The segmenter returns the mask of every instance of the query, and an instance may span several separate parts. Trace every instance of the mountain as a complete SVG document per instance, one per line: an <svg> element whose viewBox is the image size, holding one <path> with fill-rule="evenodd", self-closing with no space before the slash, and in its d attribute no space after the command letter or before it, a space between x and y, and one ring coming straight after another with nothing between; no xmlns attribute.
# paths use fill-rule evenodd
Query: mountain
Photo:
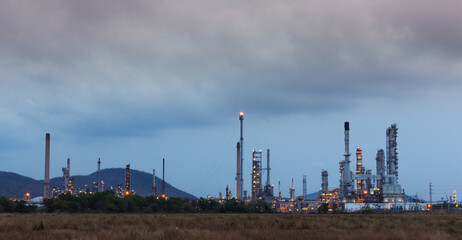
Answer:
<svg viewBox="0 0 462 240"><path fill-rule="evenodd" d="M15 198L20 198L24 197L25 193L29 192L32 198L43 195L43 180L37 180L17 174L16 173L0 171L0 196L10 197Z"/></svg>
<svg viewBox="0 0 462 240"><path fill-rule="evenodd" d="M38 197L43 195L43 180L37 180L14 173L0 171L0 196L16 198L24 197L25 193L29 192L32 198ZM131 179L131 189L135 190L138 195L145 196L152 194L152 174L146 173L141 171L130 169ZM104 190L109 189L111 185L116 190L119 183L123 188L125 185L125 168L111 168L101 170L101 180L104 181ZM92 183L97 181L97 174L95 172L85 176L82 175L70 176L75 178L75 187L83 189L85 185L92 186ZM196 197L190 194L176 188L166 182L166 195L170 197L179 197L192 199L196 199ZM63 184L62 176L50 179L50 192L53 187L62 188ZM162 191L162 179L156 177L156 181L157 193L160 195Z"/></svg>
<svg viewBox="0 0 462 240"><path fill-rule="evenodd" d="M318 196L319 192L315 192L305 195L304 199L311 200L316 200L317 196Z"/></svg>

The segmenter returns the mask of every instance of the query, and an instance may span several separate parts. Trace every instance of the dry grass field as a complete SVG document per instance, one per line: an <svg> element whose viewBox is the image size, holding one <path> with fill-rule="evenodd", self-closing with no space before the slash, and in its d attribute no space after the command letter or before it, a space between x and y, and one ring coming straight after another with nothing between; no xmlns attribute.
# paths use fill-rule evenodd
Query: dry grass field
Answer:
<svg viewBox="0 0 462 240"><path fill-rule="evenodd" d="M277 239L281 240L286 239L462 239L462 215L285 215L229 214L89 214L50 214L39 213L35 214L0 214L0 239Z"/></svg>

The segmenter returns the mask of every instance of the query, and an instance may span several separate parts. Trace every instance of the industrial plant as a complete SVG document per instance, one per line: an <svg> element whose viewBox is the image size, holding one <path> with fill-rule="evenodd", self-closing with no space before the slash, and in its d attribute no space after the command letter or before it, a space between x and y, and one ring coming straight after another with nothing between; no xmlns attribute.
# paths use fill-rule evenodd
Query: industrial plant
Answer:
<svg viewBox="0 0 462 240"><path fill-rule="evenodd" d="M349 137L350 131L349 121L344 123L344 150L343 159L338 163L340 174L338 187L329 189L328 179L329 173L325 170L321 170L322 185L316 198L306 200L307 192L307 176L303 175L303 195L296 197L293 179L291 186L288 190L289 198L283 198L281 193L280 182L278 196L274 196L274 186L270 181L270 148L266 152L266 167L263 166L263 151L252 149L250 194L247 198L247 192L244 188L243 172L244 150L243 124L244 118L244 112L239 112L240 127L240 138L236 145L236 200L245 202L262 200L271 204L274 210L278 212L309 212L316 211L322 205L326 203L329 211L358 211L365 208L380 210L409 211L418 211L425 210L429 207L424 203L407 203L404 190L398 182L398 153L397 142L398 130L397 125L393 124L386 129L386 143L385 150L379 149L376 156L376 170L374 175L372 169L363 166L362 148L356 147L356 167L353 171L350 166L351 160ZM221 202L232 199L231 191L226 185L226 198L219 192L219 198ZM266 181L263 183L263 171L266 171Z"/></svg>
<svg viewBox="0 0 462 240"><path fill-rule="evenodd" d="M344 139L345 149L344 160L339 162L340 178L338 188L332 189L328 189L328 172L324 169L321 174L322 178L321 190L317 199L323 203L336 204L346 211L353 211L358 210L367 205L370 208L386 209L395 208L402 210L425 210L426 204L409 204L405 202L405 194L404 190L398 182L398 151L397 143L398 129L395 123L386 129L386 155L384 149L378 149L376 157L376 174L372 174L372 169L367 169L363 164L362 148L356 147L356 168L353 172L350 167L350 152L349 139L350 127L349 122L345 122L344 127Z"/></svg>
<svg viewBox="0 0 462 240"><path fill-rule="evenodd" d="M96 178L92 185L85 184L84 188L75 188L75 177L70 176L70 165L71 159L67 158L67 166L62 168L62 187L53 187L50 192L50 179L49 175L50 167L50 134L46 132L45 147L45 173L43 198L56 198L61 194L67 194L76 196L83 194L92 194L105 191L103 179L101 175L101 157L98 157L97 165ZM115 189L112 185L108 189L114 191L115 195L121 198L130 195L136 195L136 191L131 186L130 164L127 164L125 168L125 182L117 185ZM163 166L162 193L159 197L166 198L165 189L165 157L163 160ZM157 190L155 179L155 169L153 169L152 196L158 197ZM30 196L27 192L24 197L28 202Z"/></svg>
<svg viewBox="0 0 462 240"><path fill-rule="evenodd" d="M339 174L338 186L329 187L329 174L327 170L321 170L321 184L320 189L316 196L307 194L307 175L303 175L302 181L303 187L301 195L297 196L294 186L294 177L292 183L287 190L288 197L283 197L279 178L277 194L274 193L274 186L271 182L270 149L265 151L253 149L248 151L251 155L251 173L249 185L249 193L245 189L243 172L244 160L244 112L239 112L240 133L239 140L236 144L236 154L235 197L229 185L225 185L225 194L219 192L217 201L223 204L230 200L236 201L245 204L252 202L263 202L271 207L273 212L305 212L309 213L318 212L320 208L334 212L341 211L345 212L360 211L367 208L376 211L424 211L431 208L431 183L430 187L430 204L422 201L409 201L402 186L398 182L399 177L398 170L398 128L396 124L392 124L386 129L385 134L386 143L384 147L377 149L375 173L372 168L367 168L363 161L362 148L356 147L354 152L356 161L355 165L351 166L350 137L350 122L344 122L344 148L341 161L332 160L332 164L338 164ZM76 195L97 193L105 190L104 178L101 174L101 156L97 160L97 168L95 181L91 185L87 185L82 189L76 188L75 177L71 176L71 159L68 157L66 166L62 168L62 187L54 187L50 191L50 134L47 132L45 142L45 176L43 184L44 189L43 198L55 198L62 194ZM114 189L112 185L108 189L113 190L115 195L121 198L137 194L131 183L130 164L126 164L124 177L126 182L118 184ZM156 184L156 170L152 169L152 196L159 198L166 198L165 185L165 157L162 161L162 184L160 193ZM454 200L457 205L456 194L454 189ZM27 200L30 196L25 194Z"/></svg>

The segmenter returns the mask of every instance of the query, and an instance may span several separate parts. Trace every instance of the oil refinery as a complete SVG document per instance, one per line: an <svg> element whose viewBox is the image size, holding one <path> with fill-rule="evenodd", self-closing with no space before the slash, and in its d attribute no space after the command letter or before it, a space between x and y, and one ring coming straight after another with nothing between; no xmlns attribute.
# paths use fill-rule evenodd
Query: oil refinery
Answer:
<svg viewBox="0 0 462 240"><path fill-rule="evenodd" d="M103 176L101 176L101 157L98 157L97 163L96 178L94 182L91 185L85 184L83 188L76 188L75 177L71 176L70 172L71 168L70 167L71 159L68 157L66 167L62 167L62 187L53 187L50 191L50 179L49 175L50 169L50 134L46 132L45 147L45 174L43 198L56 198L61 194L67 194L76 196L83 194L92 194L105 191ZM115 195L121 198L128 195L136 195L136 191L131 186L131 181L130 164L126 164L124 177L125 179L124 183L117 184L117 187L111 186L107 189L114 191ZM163 160L163 167L162 171L163 175L162 184L162 198L166 197L165 190L165 157ZM152 194L154 197L158 197L155 179L155 169L153 169ZM30 194L26 192L24 200L30 201Z"/></svg>
<svg viewBox="0 0 462 240"><path fill-rule="evenodd" d="M376 156L376 170L374 175L371 168L366 168L363 164L362 148L356 147L356 167L353 171L350 166L351 162L350 145L349 141L350 127L349 121L344 123L344 150L343 159L339 163L339 186L330 190L328 182L328 173L325 169L321 171L322 184L318 196L314 199L305 199L307 182L306 175L303 176L303 195L296 197L293 181L289 190L289 198L282 198L279 181L279 193L277 198L273 193L274 186L270 181L270 149L267 149L266 154L267 159L265 169L263 165L263 151L252 149L250 198L243 187L243 155L244 147L243 128L244 112L239 112L240 128L240 138L236 145L236 200L245 202L263 200L270 203L277 212L291 212L314 211L322 205L327 204L329 210L348 211L358 211L365 208L380 210L409 211L418 211L427 210L428 206L424 203L406 202L404 190L398 182L398 152L397 143L398 129L395 123L386 129L386 143L385 150L379 149ZM220 192L218 200L222 202L232 198L230 189L226 185L226 199ZM266 180L263 187L262 172L266 170Z"/></svg>
<svg viewBox="0 0 462 240"><path fill-rule="evenodd" d="M376 211L423 211L431 208L431 193L429 204L422 201L408 201L403 188L399 183L398 164L398 146L397 142L398 132L397 124L391 124L385 131L386 145L377 150L375 161L376 165L374 174L372 168L366 167L363 161L362 148L356 147L354 152L356 161L355 165L351 166L350 137L350 122L344 122L344 148L341 161L332 160L332 164L338 164L339 174L338 186L329 187L329 174L327 170L321 170L321 187L316 197L307 197L307 176L303 175L303 186L302 195L296 196L293 177L289 190L287 199L283 197L279 178L277 197L274 193L274 184L271 184L270 149L266 151L251 149L251 171L249 195L245 189L243 172L244 160L244 112L239 112L239 140L236 144L236 155L235 195L227 184L225 188L225 194L218 193L218 201L222 203L232 199L244 203L255 201L263 201L270 205L275 212L316 212L323 206L329 211L342 211L347 212L360 211L366 208ZM47 132L45 142L45 177L43 185L44 189L43 198L56 197L60 194L69 194L73 195L86 194L91 194L104 191L104 176L101 176L101 158L98 156L96 178L91 187L87 185L82 189L75 188L75 178L70 175L71 158L68 158L66 166L62 168L62 188L54 187L50 190L50 134ZM108 188L113 190L116 196L122 197L137 194L131 183L130 163L125 166L125 182L118 184L115 190L112 185ZM162 173L162 189L159 194L156 184L154 168L152 175L152 196L165 198L165 157L162 161L163 166ZM457 205L456 194L454 189L454 200ZM266 157L266 161L262 160Z"/></svg>

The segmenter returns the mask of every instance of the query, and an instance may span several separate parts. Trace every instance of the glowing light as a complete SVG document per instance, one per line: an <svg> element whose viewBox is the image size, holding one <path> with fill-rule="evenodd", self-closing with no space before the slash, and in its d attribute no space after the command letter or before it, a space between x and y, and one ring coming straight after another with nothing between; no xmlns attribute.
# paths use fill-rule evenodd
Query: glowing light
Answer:
<svg viewBox="0 0 462 240"><path fill-rule="evenodd" d="M244 116L244 112L240 112L239 114L241 117Z"/></svg>
<svg viewBox="0 0 462 240"><path fill-rule="evenodd" d="M125 195L129 195L129 191L127 191L126 190Z"/></svg>
<svg viewBox="0 0 462 240"><path fill-rule="evenodd" d="M30 197L30 193L26 193L26 197Z"/></svg>
<svg viewBox="0 0 462 240"><path fill-rule="evenodd" d="M367 193L367 191L364 191L363 194L366 195Z"/></svg>
<svg viewBox="0 0 462 240"><path fill-rule="evenodd" d="M160 197L165 198L165 194L161 194L163 195Z"/></svg>

